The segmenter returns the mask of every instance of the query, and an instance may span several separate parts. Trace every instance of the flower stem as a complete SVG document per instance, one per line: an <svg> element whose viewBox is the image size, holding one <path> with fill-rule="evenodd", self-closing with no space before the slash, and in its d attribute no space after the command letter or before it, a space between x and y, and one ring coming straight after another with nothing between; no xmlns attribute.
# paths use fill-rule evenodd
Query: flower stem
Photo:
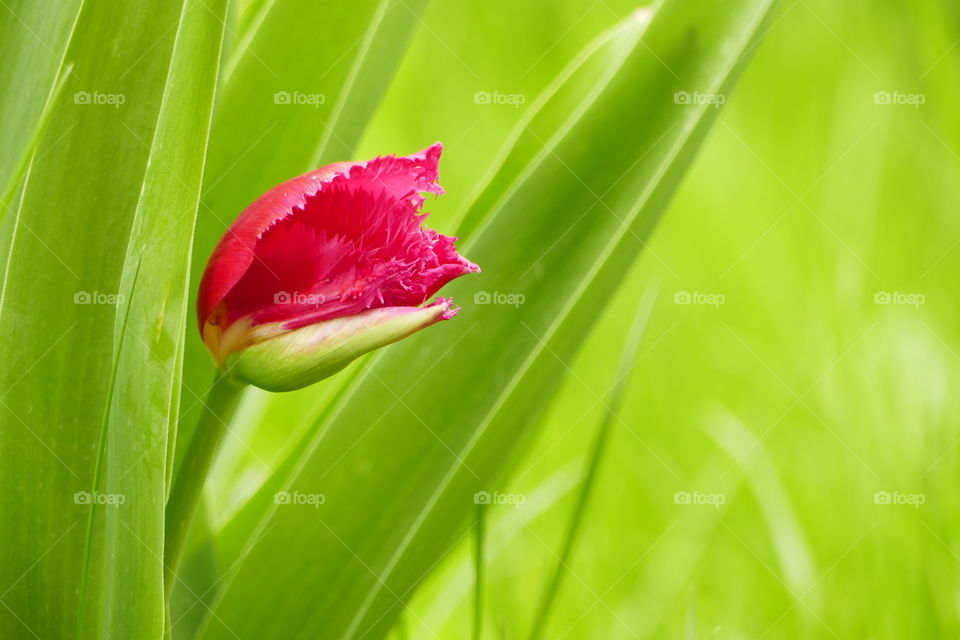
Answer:
<svg viewBox="0 0 960 640"><path fill-rule="evenodd" d="M231 378L222 371L218 370L204 402L204 407L186 451L179 471L172 486L165 513L164 578L167 597L171 594L189 530L194 517L211 464L226 432L228 424L245 387Z"/></svg>
<svg viewBox="0 0 960 640"><path fill-rule="evenodd" d="M482 636L483 612L484 614L483 600L485 585L484 577L485 571L485 555L484 551L486 534L485 528L486 524L485 511L488 505L482 504L477 504L476 519L476 531L474 555L475 567L474 612L473 640L479 640Z"/></svg>

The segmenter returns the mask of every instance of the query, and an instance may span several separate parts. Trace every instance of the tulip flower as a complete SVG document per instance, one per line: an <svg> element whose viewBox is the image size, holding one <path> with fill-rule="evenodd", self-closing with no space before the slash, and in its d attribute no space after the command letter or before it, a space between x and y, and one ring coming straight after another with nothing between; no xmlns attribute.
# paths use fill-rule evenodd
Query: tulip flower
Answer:
<svg viewBox="0 0 960 640"><path fill-rule="evenodd" d="M384 156L365 162L331 164L282 183L262 195L239 216L220 241L208 263L200 285L197 309L201 336L219 366L233 378L274 392L302 388L337 372L360 355L400 339L458 313L449 298L428 302L447 282L480 269L457 253L453 238L424 227L423 194L443 194L437 180L442 145L438 143L408 157Z"/></svg>
<svg viewBox="0 0 960 640"><path fill-rule="evenodd" d="M443 194L437 182L440 143L407 157L384 156L365 162L331 164L277 185L246 208L223 236L209 260L200 284L197 307L200 334L219 367L171 488L165 515L164 559L166 591L169 597L207 475L246 383L274 392L298 389L332 375L363 354L456 315L458 310L447 297L429 301L448 281L480 269L457 253L455 239L424 227L423 194Z"/></svg>

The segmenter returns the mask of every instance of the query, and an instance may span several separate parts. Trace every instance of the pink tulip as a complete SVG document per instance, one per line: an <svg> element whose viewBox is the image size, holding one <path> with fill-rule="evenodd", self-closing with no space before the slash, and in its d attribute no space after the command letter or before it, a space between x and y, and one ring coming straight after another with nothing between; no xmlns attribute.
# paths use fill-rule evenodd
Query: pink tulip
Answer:
<svg viewBox="0 0 960 640"><path fill-rule="evenodd" d="M222 238L208 262L200 285L197 308L200 333L218 364L240 380L271 390L288 390L303 387L338 371L359 355L395 341L458 313L449 298L426 302L449 281L480 269L457 253L455 239L424 227L423 193L443 194L436 181L442 145L438 143L408 157L384 156L365 162L331 164L277 185L247 207Z"/></svg>

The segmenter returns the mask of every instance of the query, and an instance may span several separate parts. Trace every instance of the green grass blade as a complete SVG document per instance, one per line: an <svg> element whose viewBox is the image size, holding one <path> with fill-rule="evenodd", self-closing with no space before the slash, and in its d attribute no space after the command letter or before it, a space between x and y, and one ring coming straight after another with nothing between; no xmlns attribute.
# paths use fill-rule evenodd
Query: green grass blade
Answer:
<svg viewBox="0 0 960 640"><path fill-rule="evenodd" d="M25 171L25 160L31 155L44 121L56 99L66 74L65 55L77 22L82 0L64 0L48 3L39 3L28 0L4 0L0 5L0 58L5 64L0 65L0 122L5 123L0 129L0 188L4 192L2 218L9 203L9 196Z"/></svg>
<svg viewBox="0 0 960 640"><path fill-rule="evenodd" d="M474 602L473 639L478 640L482 637L483 621L484 617L485 563L486 517L486 505L478 504L476 508L476 514L474 538Z"/></svg>
<svg viewBox="0 0 960 640"><path fill-rule="evenodd" d="M44 104L37 122L30 137L26 143L25 149L21 152L19 161L12 171L7 186L0 195L0 225L3 224L4 214L10 210L11 201L21 186L28 167L45 130L54 106L60 98L67 79L73 67L67 66L56 80L47 100Z"/></svg>
<svg viewBox="0 0 960 640"><path fill-rule="evenodd" d="M523 544L522 536L544 518L549 518L559 509L558 505L576 492L580 485L582 466L573 461L551 472L549 476L524 492L526 500L522 509L511 509L492 515L486 529L496 535L486 535L484 557L488 583L492 584L495 579L493 568L499 564L513 565L503 557ZM418 612L414 637L439 633L447 628L459 630L462 624L461 619L468 611L473 583L474 559L461 548L451 552L455 557L431 574L429 588L425 585L408 605ZM485 595L490 607L496 600L496 591L488 589ZM503 623L502 618L496 621L502 632ZM491 618L488 608L487 619ZM539 568L539 557L536 561Z"/></svg>
<svg viewBox="0 0 960 640"><path fill-rule="evenodd" d="M468 523L475 491L495 489L521 450L558 383L557 366L572 356L639 251L717 111L712 106L675 104L676 91L720 92L728 90L747 50L755 40L773 2L762 0L730 0L707 4L667 2L661 6L640 41L599 96L506 199L493 218L478 227L465 252L485 269L478 278L454 283L450 293L468 305L461 318L392 347L374 360L322 425L284 484L286 490L326 494L322 512L272 504L227 580L201 637L226 639L239 625L255 636L289 638L379 636L387 632L408 595ZM476 290L522 293L527 301L518 308L468 303ZM551 140L552 132L538 132L530 127L542 141Z"/></svg>
<svg viewBox="0 0 960 640"><path fill-rule="evenodd" d="M549 157L551 147L567 133L607 86L635 47L652 15L649 9L636 11L632 19L620 23L601 34L591 42L564 68L535 101L509 134L499 155L490 165L490 173L484 180L478 181L477 191L467 199L464 207L465 215L458 228L459 238L469 239L483 221L491 219L513 193L544 159Z"/></svg>
<svg viewBox="0 0 960 640"><path fill-rule="evenodd" d="M560 588L583 523L583 518L603 460L610 434L631 379L631 374L636 366L642 337L646 328L657 290L651 289L641 301L627 338L618 372L608 400L604 405L605 410L597 430L580 490L561 547L556 564L545 587L529 636L530 640L537 640L542 637L548 624L548 618Z"/></svg>
<svg viewBox="0 0 960 640"><path fill-rule="evenodd" d="M170 480L179 404L181 370L189 303L187 291L191 244L202 178L225 25L227 1L188 0L184 3L156 128L150 148L147 172L131 237L122 288L129 305L125 322L117 327L118 341L117 378L121 381L113 395L107 433L129 424L152 425L156 430L153 441L161 442L165 430L165 472L150 489L166 496ZM163 534L151 528L150 555L163 557ZM116 473L121 483L125 472L115 467L107 469Z"/></svg>
<svg viewBox="0 0 960 640"><path fill-rule="evenodd" d="M716 409L705 422L705 432L731 457L731 463L743 472L748 486L759 504L783 577L784 584L794 594L805 594L810 591L816 579L815 564L811 555L807 538L792 506L792 502L763 444L756 441L752 432L735 416L724 410ZM816 611L821 604L815 593L806 598L806 604Z"/></svg>
<svg viewBox="0 0 960 640"><path fill-rule="evenodd" d="M164 623L161 556L168 425L176 412L177 372L182 351L186 288L186 261L197 203L222 30L223 3L188 0L182 3L130 4L86 3L65 59L74 69L53 109L41 145L44 150L31 166L14 228L0 312L0 340L10 346L8 366L0 373L2 453L19 464L2 464L3 510L9 517L0 533L5 548L17 549L0 568L5 607L0 612L0 637L160 637Z"/></svg>

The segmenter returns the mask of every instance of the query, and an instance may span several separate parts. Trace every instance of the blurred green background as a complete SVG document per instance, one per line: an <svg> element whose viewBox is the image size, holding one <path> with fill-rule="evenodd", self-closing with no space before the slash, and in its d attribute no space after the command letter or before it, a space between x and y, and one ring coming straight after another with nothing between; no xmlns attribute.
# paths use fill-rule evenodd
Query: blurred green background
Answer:
<svg viewBox="0 0 960 640"><path fill-rule="evenodd" d="M956 320L960 171L960 7L952 1L785 0L642 257L568 372L564 388L529 453L502 492L525 495L524 505L491 507L486 554L489 562L485 638L524 637L546 577L555 561L589 450L637 299L659 282L656 304L569 571L545 637L554 638L942 638L958 636L958 414L955 386L960 348ZM447 145L441 179L449 194L430 205L432 225L445 230L526 106L474 104L476 91L522 94L528 103L588 40L636 7L616 0L522 3L494 0L485 3L431 3L361 149L362 158L386 148L409 151L441 138ZM466 537L418 593L403 618L409 638L467 637L472 615L472 545ZM676 493L722 496L722 504L677 504Z"/></svg>
<svg viewBox="0 0 960 640"><path fill-rule="evenodd" d="M0 321L7 366L1 371L2 534L0 636L98 637L171 633L178 638L266 637L528 638L584 486L593 488L542 639L960 638L959 429L955 387L960 353L956 300L960 247L960 5L954 0L780 0L766 21L767 0L670 0L644 39L630 17L640 7L627 0L489 0L473 3L414 0L315 3L308 0L188 0L178 4L63 0L56 11L0 0L5 66L0 168L9 184L0 234L5 261ZM440 180L448 194L427 203L431 227L448 234L465 228L464 253L487 270L448 287L463 309L460 317L377 353L321 384L289 394L247 393L213 469L173 596L163 595L163 525L168 486L200 412L214 366L195 332L192 309L199 273L230 220L268 186L327 162L415 152L439 140L445 144ZM574 359L549 358L572 350L615 266L626 264L709 121L685 101L724 85L759 23L763 35L724 102L669 207ZM603 33L621 27L531 122L537 98ZM325 510L280 509L277 489L330 494ZM530 306L487 305L473 296L490 283L528 294ZM619 368L638 306L648 309L637 358L626 374ZM76 502L80 490L131 496L125 511ZM132 305L78 305L79 291L127 292ZM482 555L482 634L475 623L475 549ZM611 437L594 475L586 470L604 419ZM130 97L124 108L89 103L90 92ZM472 505L476 488L503 496L511 504ZM535 253L550 244L569 253L549 255L550 278ZM324 104L291 104L276 97L299 92ZM613 400L615 381L626 379L623 403Z"/></svg>

